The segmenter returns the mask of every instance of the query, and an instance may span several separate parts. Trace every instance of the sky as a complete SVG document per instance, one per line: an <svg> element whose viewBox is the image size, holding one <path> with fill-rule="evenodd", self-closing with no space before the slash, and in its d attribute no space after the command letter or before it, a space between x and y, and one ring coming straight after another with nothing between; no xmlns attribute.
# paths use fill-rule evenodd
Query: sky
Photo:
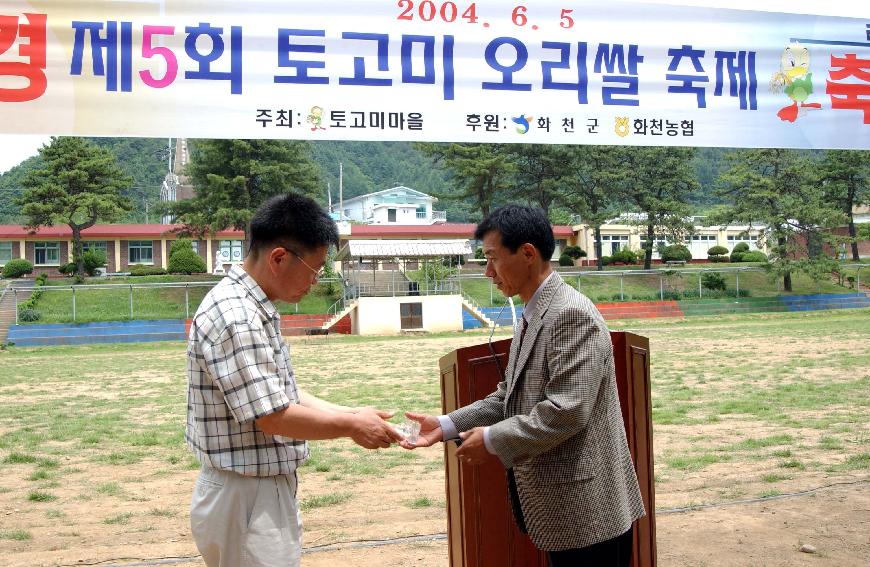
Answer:
<svg viewBox="0 0 870 567"><path fill-rule="evenodd" d="M829 0L825 2L802 2L795 0L627 0L625 1L659 4L702 6L720 8L741 9L812 14L846 17L870 18L870 3L866 0ZM0 174L4 173L27 158L37 154L40 147L48 142L51 137L42 135L15 135L3 134L0 125ZM0 111L4 110L0 105Z"/></svg>

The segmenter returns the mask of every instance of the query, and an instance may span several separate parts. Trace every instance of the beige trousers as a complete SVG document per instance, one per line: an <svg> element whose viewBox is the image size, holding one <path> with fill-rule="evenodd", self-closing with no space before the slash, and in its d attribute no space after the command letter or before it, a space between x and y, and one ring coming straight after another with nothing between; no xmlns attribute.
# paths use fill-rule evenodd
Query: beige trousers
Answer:
<svg viewBox="0 0 870 567"><path fill-rule="evenodd" d="M248 477L203 466L196 483L191 502L190 518L193 537L207 567L299 567L301 554L301 521L296 501L296 475L265 477Z"/></svg>

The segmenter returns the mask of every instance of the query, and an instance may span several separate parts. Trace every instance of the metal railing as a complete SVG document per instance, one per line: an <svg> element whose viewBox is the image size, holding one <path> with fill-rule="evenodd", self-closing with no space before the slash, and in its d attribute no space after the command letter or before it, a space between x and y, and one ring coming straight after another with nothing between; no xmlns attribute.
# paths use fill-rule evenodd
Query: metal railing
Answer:
<svg viewBox="0 0 870 567"><path fill-rule="evenodd" d="M161 289L184 289L184 305L185 319L190 318L190 290L203 288L212 289L218 282L212 282L182 282L160 283L126 284L89 284L62 286L39 286L26 291L31 293L39 289L43 293L57 293L66 291L70 292L70 302L72 321L77 322L78 304L78 297L84 293L95 292L101 290L115 292L127 292L129 309L129 319L133 321L135 312L134 290ZM19 323L18 289L12 286L15 299L16 325Z"/></svg>

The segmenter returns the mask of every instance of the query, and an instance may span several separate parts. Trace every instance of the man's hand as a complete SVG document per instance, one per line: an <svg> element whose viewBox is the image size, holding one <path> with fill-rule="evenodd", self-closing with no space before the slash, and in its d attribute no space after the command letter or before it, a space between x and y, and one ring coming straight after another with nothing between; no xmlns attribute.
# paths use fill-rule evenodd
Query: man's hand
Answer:
<svg viewBox="0 0 870 567"><path fill-rule="evenodd" d="M380 412L369 409L364 409L353 415L351 438L357 444L368 449L387 448L394 442L404 442L404 438L397 432L383 419L381 414L387 415L391 412Z"/></svg>
<svg viewBox="0 0 870 567"><path fill-rule="evenodd" d="M462 443L457 450L456 454L462 464L481 465L493 455L487 449L484 442L484 427L477 427L472 430L460 433Z"/></svg>
<svg viewBox="0 0 870 567"><path fill-rule="evenodd" d="M352 408L351 413L360 413L366 411L372 411L384 420L392 418L395 414L395 411L382 410L372 407L366 406L364 407L358 407Z"/></svg>
<svg viewBox="0 0 870 567"><path fill-rule="evenodd" d="M427 447L443 440L443 435L438 418L434 416L410 412L406 412L405 415L408 419L416 421L422 425L416 443L411 443L406 440L401 441L400 445L407 449L413 449L419 447Z"/></svg>

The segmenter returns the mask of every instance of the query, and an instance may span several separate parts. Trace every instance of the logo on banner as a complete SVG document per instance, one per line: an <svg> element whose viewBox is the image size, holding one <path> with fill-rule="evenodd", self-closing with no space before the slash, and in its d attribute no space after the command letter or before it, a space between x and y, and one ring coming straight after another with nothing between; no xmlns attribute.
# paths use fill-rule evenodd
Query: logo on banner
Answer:
<svg viewBox="0 0 870 567"><path fill-rule="evenodd" d="M629 117L615 117L615 132L618 136L623 137L628 136L629 132Z"/></svg>
<svg viewBox="0 0 870 567"><path fill-rule="evenodd" d="M517 133L522 134L526 134L529 130L531 121L533 120L533 116L526 116L522 115L518 117L512 117L511 119L514 123L518 125L516 128Z"/></svg>
<svg viewBox="0 0 870 567"><path fill-rule="evenodd" d="M322 126L323 116L323 108L319 106L312 106L310 110L306 120L311 126L311 131L323 130L327 129Z"/></svg>
<svg viewBox="0 0 870 567"><path fill-rule="evenodd" d="M781 67L773 76L770 82L770 91L776 93L783 92L793 103L779 110L776 115L783 121L795 122L798 117L806 114L807 109L821 109L821 103L807 102L813 92L812 81L812 74L809 70L810 60L810 54L807 48L796 42L786 47L781 56Z"/></svg>

